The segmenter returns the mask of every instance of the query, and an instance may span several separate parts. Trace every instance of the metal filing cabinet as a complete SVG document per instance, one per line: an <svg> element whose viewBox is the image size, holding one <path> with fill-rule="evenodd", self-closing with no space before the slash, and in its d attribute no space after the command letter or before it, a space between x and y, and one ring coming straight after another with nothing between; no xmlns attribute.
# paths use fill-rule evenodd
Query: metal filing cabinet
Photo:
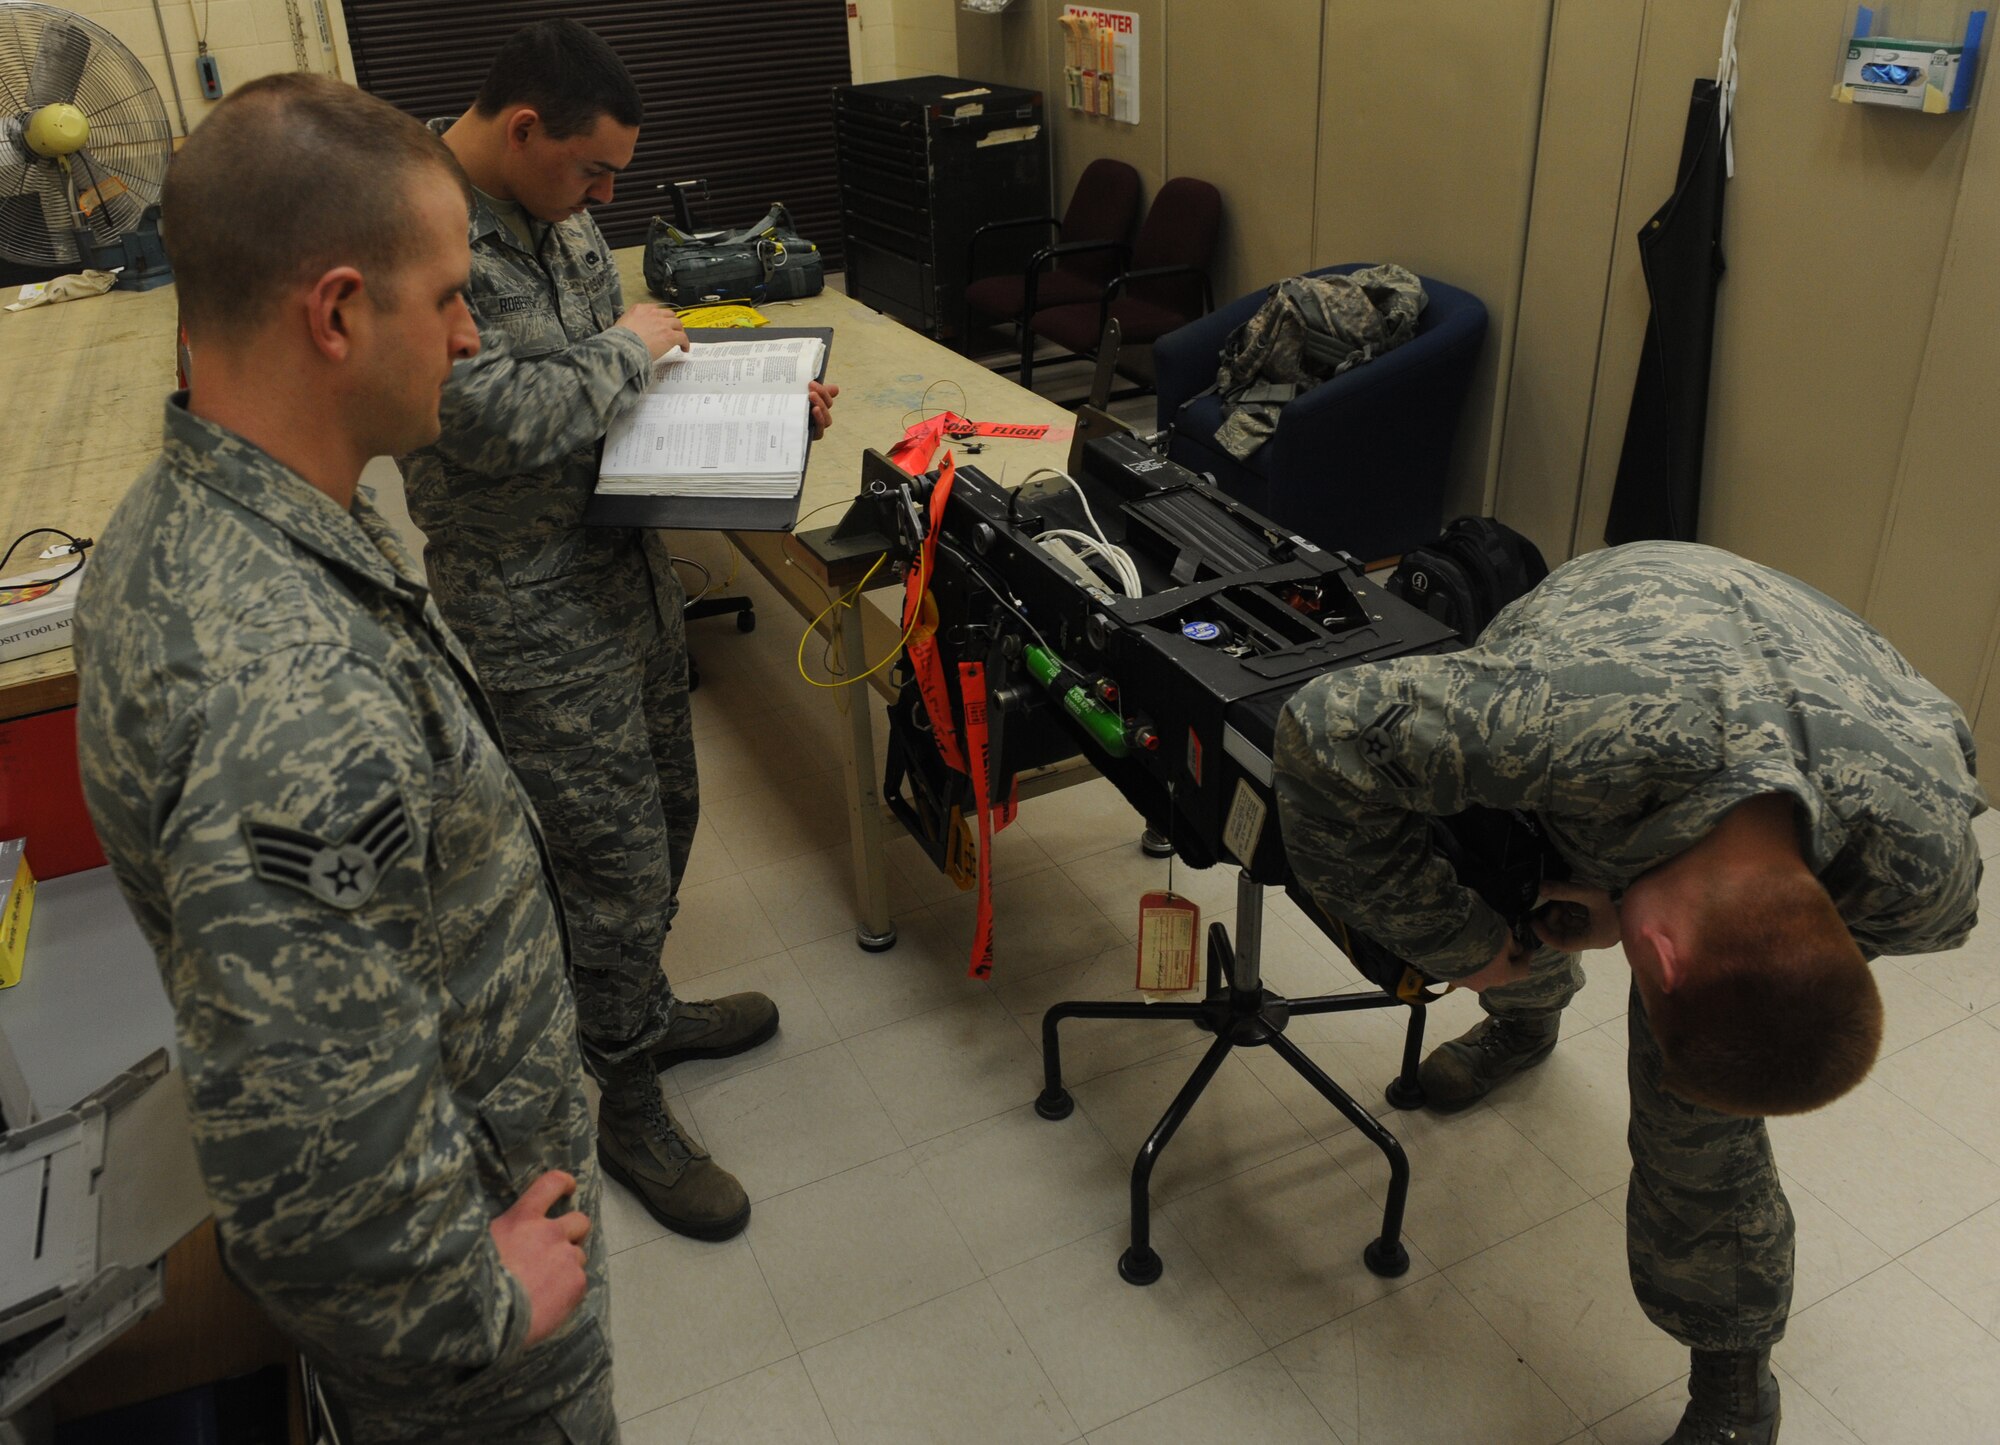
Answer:
<svg viewBox="0 0 2000 1445"><path fill-rule="evenodd" d="M973 231L988 221L1051 214L1049 150L1040 92L936 75L835 88L835 119L847 292L851 296L941 341L958 341L965 332L964 290L969 277L967 250ZM1020 228L981 240L979 275L1020 268L1054 237L1045 229Z"/></svg>

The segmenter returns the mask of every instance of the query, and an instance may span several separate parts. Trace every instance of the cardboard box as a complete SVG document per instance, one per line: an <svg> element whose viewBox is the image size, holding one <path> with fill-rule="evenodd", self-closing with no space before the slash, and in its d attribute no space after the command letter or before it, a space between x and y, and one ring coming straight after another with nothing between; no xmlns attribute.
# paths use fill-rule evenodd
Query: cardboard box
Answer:
<svg viewBox="0 0 2000 1445"><path fill-rule="evenodd" d="M0 580L0 663L69 646L75 604L82 577L77 558L67 556L54 565Z"/></svg>

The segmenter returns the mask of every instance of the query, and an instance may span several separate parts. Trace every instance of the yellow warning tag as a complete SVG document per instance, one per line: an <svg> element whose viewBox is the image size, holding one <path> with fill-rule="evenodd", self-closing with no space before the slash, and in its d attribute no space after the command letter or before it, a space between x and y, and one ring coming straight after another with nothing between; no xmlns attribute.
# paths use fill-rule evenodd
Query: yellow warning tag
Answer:
<svg viewBox="0 0 2000 1445"><path fill-rule="evenodd" d="M105 176L95 185L79 191L77 197L78 209L87 217L92 216L99 208L127 192L127 188L116 176Z"/></svg>
<svg viewBox="0 0 2000 1445"><path fill-rule="evenodd" d="M1136 987L1145 992L1177 992L1195 988L1197 978L1196 941L1199 934L1199 909L1192 901L1170 892L1156 891L1141 895Z"/></svg>

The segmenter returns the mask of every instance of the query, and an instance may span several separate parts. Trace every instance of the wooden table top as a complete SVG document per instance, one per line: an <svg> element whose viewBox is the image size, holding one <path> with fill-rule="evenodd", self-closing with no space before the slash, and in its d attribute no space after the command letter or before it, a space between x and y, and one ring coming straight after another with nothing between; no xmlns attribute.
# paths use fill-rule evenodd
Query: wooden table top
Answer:
<svg viewBox="0 0 2000 1445"><path fill-rule="evenodd" d="M125 491L158 451L162 405L175 384L176 295L170 286L144 293L121 292L0 316L0 393L10 398L6 446L0 452L0 547L30 527L47 526L98 537ZM827 378L841 387L832 431L813 446L799 516L804 528L838 521L838 506L857 493L863 450L888 450L920 415L947 408L976 420L1051 425L1050 437L1040 442L988 441L979 455L958 454L998 479L1017 482L1036 467L1065 464L1072 413L834 290L816 297L762 307L773 325L830 326L836 331ZM72 704L76 698L73 655L65 648L0 664L0 720ZM645 298L641 247L617 253L628 301ZM23 570L19 552L8 570Z"/></svg>

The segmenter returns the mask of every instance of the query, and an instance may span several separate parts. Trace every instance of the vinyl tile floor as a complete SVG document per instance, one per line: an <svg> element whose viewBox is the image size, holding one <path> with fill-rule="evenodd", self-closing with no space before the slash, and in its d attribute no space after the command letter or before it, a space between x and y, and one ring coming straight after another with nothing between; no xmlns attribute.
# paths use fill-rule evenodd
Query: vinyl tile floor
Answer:
<svg viewBox="0 0 2000 1445"><path fill-rule="evenodd" d="M1166 1272L1146 1289L1121 1281L1131 1155L1192 1067L1207 1037L1182 1022L1079 1022L1065 1025L1065 1071L1078 1108L1060 1123L1038 1118L1040 1012L1053 1001L1129 991L1138 892L1166 884L1167 866L1139 854L1137 816L1100 780L1031 801L996 845L997 963L990 982L967 979L972 908L904 838L890 852L899 944L879 955L855 947L839 748L849 693L813 692L794 671L800 623L746 566L729 588L756 597L762 625L747 637L716 621L690 629L704 682L694 699L705 814L664 965L684 997L761 988L782 1005L779 1037L753 1054L675 1068L664 1080L671 1109L749 1189L755 1212L742 1237L709 1245L667 1234L615 1185L607 1184L617 1402L627 1445L1238 1442L1659 1445L1678 1418L1688 1360L1635 1305L1623 1264L1625 969L1616 954L1597 954L1550 1061L1460 1116L1396 1113L1380 1100L1399 1053L1400 1011L1297 1020L1289 1035L1399 1134L1411 1158L1406 1275L1380 1280L1362 1266L1388 1180L1381 1155L1265 1050L1232 1055L1153 1177L1153 1238ZM1878 962L1890 1015L1885 1057L1860 1090L1822 1113L1774 1124L1777 1153L1800 1223L1796 1308L1780 1349L1785 1445L1968 1445L2000 1439L2000 975L2000 923L1953 954ZM1267 977L1291 994L1360 986L1337 953L1279 898L1266 909ZM1225 922L1235 906L1227 879L1178 870L1177 883ZM1432 1042L1477 1021L1473 1001L1457 994L1430 1010ZM1988 857L2000 856L2000 819L1980 826ZM1985 884L1989 918L2000 911L2000 865Z"/></svg>

